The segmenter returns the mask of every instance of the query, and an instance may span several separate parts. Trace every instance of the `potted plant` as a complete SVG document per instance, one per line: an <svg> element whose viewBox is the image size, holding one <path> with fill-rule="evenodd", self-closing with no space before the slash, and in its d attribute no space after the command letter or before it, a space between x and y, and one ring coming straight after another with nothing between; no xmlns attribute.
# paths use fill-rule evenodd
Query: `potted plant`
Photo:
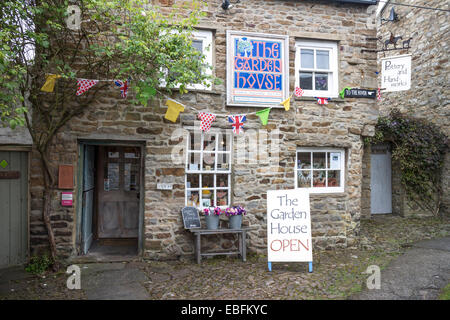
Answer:
<svg viewBox="0 0 450 320"><path fill-rule="evenodd" d="M240 229L242 224L242 216L246 214L246 210L243 207L239 206L233 206L235 207L230 207L225 209L225 215L229 217L229 228L232 229Z"/></svg>
<svg viewBox="0 0 450 320"><path fill-rule="evenodd" d="M218 229L219 225L219 220L220 216L223 212L221 208L219 207L211 207L209 208L205 208L203 209L203 213L205 216L206 225L207 229L212 230Z"/></svg>

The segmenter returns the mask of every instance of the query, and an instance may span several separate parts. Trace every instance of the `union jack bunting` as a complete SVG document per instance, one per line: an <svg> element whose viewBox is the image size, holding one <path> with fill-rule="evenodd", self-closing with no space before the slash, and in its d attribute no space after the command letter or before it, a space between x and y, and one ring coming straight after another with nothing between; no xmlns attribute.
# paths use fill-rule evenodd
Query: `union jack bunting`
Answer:
<svg viewBox="0 0 450 320"><path fill-rule="evenodd" d="M122 98L126 98L127 97L128 87L128 80L123 81L119 80L114 80L114 82L119 88L121 92L121 96Z"/></svg>
<svg viewBox="0 0 450 320"><path fill-rule="evenodd" d="M233 133L238 134L242 133L244 132L243 127L244 123L246 120L246 115L230 115L232 116L228 116L228 119L229 123L232 123Z"/></svg>
<svg viewBox="0 0 450 320"><path fill-rule="evenodd" d="M304 93L304 92L300 87L296 87L295 89L295 93L296 97L301 97Z"/></svg>
<svg viewBox="0 0 450 320"><path fill-rule="evenodd" d="M328 102L329 98L316 97L318 104L328 104Z"/></svg>

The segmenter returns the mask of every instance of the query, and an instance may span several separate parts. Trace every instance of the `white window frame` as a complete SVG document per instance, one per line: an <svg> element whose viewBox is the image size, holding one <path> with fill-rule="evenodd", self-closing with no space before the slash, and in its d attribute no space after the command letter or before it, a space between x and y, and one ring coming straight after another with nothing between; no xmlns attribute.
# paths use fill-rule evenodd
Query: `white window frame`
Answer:
<svg viewBox="0 0 450 320"><path fill-rule="evenodd" d="M201 40L203 43L202 47L204 52L202 52L205 56L205 62L210 66L206 68L205 73L207 75L212 75L213 63L213 32L210 30L193 30L192 33L192 40ZM192 90L205 90L212 91L212 84L210 80L204 82L206 83L192 84L188 84L185 89ZM160 87L165 87L166 83L165 79L160 79ZM167 76L168 72L166 69L163 73ZM180 88L178 84L175 89Z"/></svg>
<svg viewBox="0 0 450 320"><path fill-rule="evenodd" d="M338 67L338 43L335 41L307 40L296 40L295 72L295 86L300 88L300 81L299 77L300 71L318 73L328 73L328 91L320 90L305 90L303 87L305 97L325 97L336 98L339 94L338 90L339 86ZM329 69L316 69L316 50L325 50L329 51ZM314 50L314 68L301 68L301 54L301 49L307 49ZM313 75L313 88L315 84L315 78Z"/></svg>
<svg viewBox="0 0 450 320"><path fill-rule="evenodd" d="M308 190L311 193L317 194L322 193L340 193L345 191L345 149L323 148L306 148L297 148L296 152L295 161L295 173L294 177L295 183L295 188L298 189L298 175L299 171L310 171L311 183L311 188L300 188ZM328 171L336 171L336 169L328 168L328 157L326 154L325 161L325 168L321 169L317 169L313 168L313 153L320 153L318 152L333 153L340 153L340 185L336 187L313 187L313 171L326 171L326 175L325 180L328 185ZM298 169L298 152L310 153L311 158L311 168L307 169Z"/></svg>
<svg viewBox="0 0 450 320"><path fill-rule="evenodd" d="M233 135L230 133L212 129L207 133L201 132L200 146L203 146L205 134L215 134L215 147L214 151L202 150L195 150L195 148L190 148L190 139L192 134L196 134L190 129L187 138L186 146L185 169L185 206L192 206L188 202L188 192L197 191L199 194L199 204L198 209L203 210L203 190L207 190L212 191L214 198L214 204L217 204L217 191L226 190L228 195L227 204L226 206L218 206L224 208L231 206L231 181L232 161L233 139ZM210 153L214 153L214 166L213 170L204 171L203 164L203 155L205 152ZM228 154L228 170L217 170L218 159L218 155ZM190 174L199 174L199 188L187 188L188 181L187 177ZM198 166L198 170L190 170L189 165L190 164L189 157L191 153L199 154L200 158ZM214 175L214 185L210 188L203 188L202 177L204 175ZM227 135L226 141L230 143L229 149L225 151L219 150L219 135ZM226 187L219 187L216 185L217 181L217 175L228 175L228 183Z"/></svg>

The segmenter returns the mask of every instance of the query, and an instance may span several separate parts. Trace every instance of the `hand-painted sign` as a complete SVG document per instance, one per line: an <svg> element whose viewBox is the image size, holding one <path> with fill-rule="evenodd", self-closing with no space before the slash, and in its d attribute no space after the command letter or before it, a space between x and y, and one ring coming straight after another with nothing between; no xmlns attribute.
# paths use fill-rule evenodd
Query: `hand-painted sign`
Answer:
<svg viewBox="0 0 450 320"><path fill-rule="evenodd" d="M201 226L198 210L197 208L193 207L184 207L182 210L182 216L185 229L200 228Z"/></svg>
<svg viewBox="0 0 450 320"><path fill-rule="evenodd" d="M268 262L286 262L290 261L299 262L312 262L312 248L311 227L310 208L309 195L308 190L296 189L290 190L274 190L268 191L267 198L267 224L268 258Z"/></svg>
<svg viewBox="0 0 450 320"><path fill-rule="evenodd" d="M376 98L377 90L360 89L356 88L351 88L353 89L345 89L345 92L344 97L353 98L369 98L374 99Z"/></svg>
<svg viewBox="0 0 450 320"><path fill-rule="evenodd" d="M227 33L227 104L237 106L257 106L266 107L268 106L283 107L279 104L289 96L289 85L288 36L238 32L229 30Z"/></svg>
<svg viewBox="0 0 450 320"><path fill-rule="evenodd" d="M381 60L382 64L381 81L381 87L385 89L385 92L389 92L409 90L411 86L411 55L402 55L398 56L383 58Z"/></svg>

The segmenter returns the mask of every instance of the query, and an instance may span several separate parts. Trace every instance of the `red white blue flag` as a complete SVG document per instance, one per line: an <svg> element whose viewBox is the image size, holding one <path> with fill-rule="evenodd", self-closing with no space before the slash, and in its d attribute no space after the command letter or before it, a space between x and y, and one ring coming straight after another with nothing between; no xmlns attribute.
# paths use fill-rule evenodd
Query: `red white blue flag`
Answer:
<svg viewBox="0 0 450 320"><path fill-rule="evenodd" d="M128 80L123 81L119 80L114 80L114 82L119 88L121 92L121 96L122 98L126 98L127 97L128 87Z"/></svg>
<svg viewBox="0 0 450 320"><path fill-rule="evenodd" d="M242 133L244 132L243 127L244 123L246 120L246 115L230 115L232 116L228 116L228 119L229 123L232 123L233 133L238 134Z"/></svg>
<svg viewBox="0 0 450 320"><path fill-rule="evenodd" d="M317 97L316 97L318 104L328 104L328 102L329 98Z"/></svg>

